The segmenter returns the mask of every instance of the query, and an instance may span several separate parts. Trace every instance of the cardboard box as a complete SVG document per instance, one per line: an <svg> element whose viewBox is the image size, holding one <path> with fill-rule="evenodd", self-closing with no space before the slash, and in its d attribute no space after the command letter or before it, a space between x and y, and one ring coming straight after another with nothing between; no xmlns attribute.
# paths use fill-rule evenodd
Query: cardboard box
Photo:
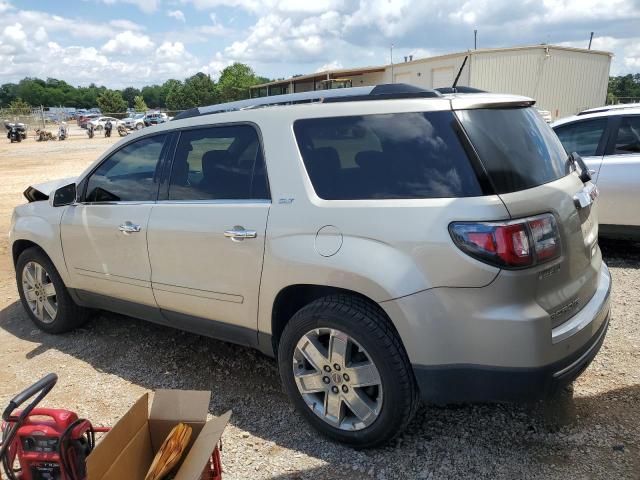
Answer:
<svg viewBox="0 0 640 480"><path fill-rule="evenodd" d="M209 421L206 421L211 392L202 391L159 390L155 392L151 411L148 410L148 394L144 394L99 442L87 459L87 480L143 480L157 451L173 427L181 422L190 425L193 430L189 445L175 476L175 480L199 480L214 450L231 415L231 411Z"/></svg>

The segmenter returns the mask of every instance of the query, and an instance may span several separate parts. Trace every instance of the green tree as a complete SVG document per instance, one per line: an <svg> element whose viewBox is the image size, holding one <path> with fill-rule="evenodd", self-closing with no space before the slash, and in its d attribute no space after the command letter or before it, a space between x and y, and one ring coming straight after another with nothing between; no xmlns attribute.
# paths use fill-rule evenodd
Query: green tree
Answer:
<svg viewBox="0 0 640 480"><path fill-rule="evenodd" d="M128 106L128 107L133 108L135 107L135 99L136 97L141 95L141 91L139 89L132 87L128 87L123 90L122 91L122 95L123 99L127 102Z"/></svg>
<svg viewBox="0 0 640 480"><path fill-rule="evenodd" d="M134 97L134 108L136 112L145 112L149 109L148 108L142 96L139 95Z"/></svg>
<svg viewBox="0 0 640 480"><path fill-rule="evenodd" d="M17 84L13 83L7 83L0 86L0 106L8 106L11 102L17 98Z"/></svg>
<svg viewBox="0 0 640 480"><path fill-rule="evenodd" d="M256 84L261 83L251 68L247 65L240 63L234 63L224 69L221 73L218 83L218 93L220 101L225 102L249 98L249 87Z"/></svg>
<svg viewBox="0 0 640 480"><path fill-rule="evenodd" d="M178 82L172 83L166 98L166 107L171 110L182 110L216 103L216 87L215 83L210 76L199 71L198 73L186 79L184 83Z"/></svg>
<svg viewBox="0 0 640 480"><path fill-rule="evenodd" d="M97 97L97 104L101 109L104 114L108 113L113 114L122 113L126 111L127 107L126 101L122 98L122 94L116 90L105 90L101 95Z"/></svg>
<svg viewBox="0 0 640 480"><path fill-rule="evenodd" d="M26 102L22 99L18 97L9 103L9 108L16 114L29 114L31 111L31 106Z"/></svg>

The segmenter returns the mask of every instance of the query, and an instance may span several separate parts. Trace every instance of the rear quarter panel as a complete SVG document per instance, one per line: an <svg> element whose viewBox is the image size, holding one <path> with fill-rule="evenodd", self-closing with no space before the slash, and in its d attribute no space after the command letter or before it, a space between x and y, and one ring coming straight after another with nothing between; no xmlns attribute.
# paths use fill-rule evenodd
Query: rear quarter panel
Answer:
<svg viewBox="0 0 640 480"><path fill-rule="evenodd" d="M508 212L498 196L446 199L328 201L317 198L306 171L293 134L293 123L306 110L312 110L313 106L300 106L298 110L290 108L274 122L273 115L260 119L262 112L256 111L254 119L261 129L273 203L269 216L260 297L258 327L261 332L270 333L273 301L281 290L291 285L306 284L329 286L355 291L377 302L400 297L439 286L460 287L482 287L494 281L499 269L474 260L455 247L448 232L448 224L455 220L490 220L509 219ZM322 256L316 247L318 231L325 226L333 226L334 232L328 242L341 245L336 254ZM330 115L354 114L341 104ZM377 104L370 113L385 113L383 102L362 102ZM430 108L411 101L414 111L425 111ZM357 113L367 113L367 107Z"/></svg>

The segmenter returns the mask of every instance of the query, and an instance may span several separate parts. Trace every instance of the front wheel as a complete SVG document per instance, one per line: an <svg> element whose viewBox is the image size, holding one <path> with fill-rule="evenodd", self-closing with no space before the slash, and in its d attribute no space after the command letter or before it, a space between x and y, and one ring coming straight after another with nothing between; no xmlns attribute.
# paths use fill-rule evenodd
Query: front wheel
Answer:
<svg viewBox="0 0 640 480"><path fill-rule="evenodd" d="M61 278L50 259L40 250L36 248L29 248L20 254L16 266L17 285L22 304L32 320L37 327L49 333L61 333L77 327L86 321L88 310L75 304L71 298Z"/></svg>
<svg viewBox="0 0 640 480"><path fill-rule="evenodd" d="M383 445L402 432L413 416L418 403L418 391L408 358L397 334L384 314L377 306L357 297L346 295L335 295L318 299L297 312L286 326L281 338L278 350L279 370L285 389L298 409L315 428L328 437L360 448L367 448Z"/></svg>

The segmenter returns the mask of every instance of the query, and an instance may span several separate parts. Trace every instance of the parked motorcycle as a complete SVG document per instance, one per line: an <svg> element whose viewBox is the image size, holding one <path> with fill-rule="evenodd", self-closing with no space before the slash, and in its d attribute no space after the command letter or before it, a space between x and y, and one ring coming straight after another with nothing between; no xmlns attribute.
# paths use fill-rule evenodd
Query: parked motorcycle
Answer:
<svg viewBox="0 0 640 480"><path fill-rule="evenodd" d="M16 142L20 142L26 138L26 131L27 133L26 125L22 123L5 123L5 126L8 131L7 136L11 143Z"/></svg>
<svg viewBox="0 0 640 480"><path fill-rule="evenodd" d="M117 129L119 136L123 137L129 134L129 132L125 126L123 125L118 125Z"/></svg>
<svg viewBox="0 0 640 480"><path fill-rule="evenodd" d="M111 136L112 126L113 128L111 121L107 121L105 124L104 128L105 132L104 135L105 137L109 137Z"/></svg>
<svg viewBox="0 0 640 480"><path fill-rule="evenodd" d="M59 126L58 133L58 140L60 141L64 140L68 137L67 124L66 122L61 122Z"/></svg>

